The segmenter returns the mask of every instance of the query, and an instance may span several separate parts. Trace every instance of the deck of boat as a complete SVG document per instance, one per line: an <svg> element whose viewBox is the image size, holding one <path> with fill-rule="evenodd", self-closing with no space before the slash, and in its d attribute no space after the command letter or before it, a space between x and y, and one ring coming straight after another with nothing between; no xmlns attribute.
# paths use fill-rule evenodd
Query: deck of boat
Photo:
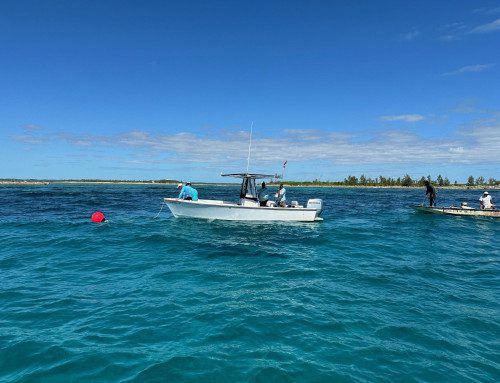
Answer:
<svg viewBox="0 0 500 383"><path fill-rule="evenodd" d="M451 215L466 216L493 217L500 218L500 210L482 209L469 208L453 207L455 206L447 207L434 207L418 205L419 206L410 206L417 211L425 213Z"/></svg>

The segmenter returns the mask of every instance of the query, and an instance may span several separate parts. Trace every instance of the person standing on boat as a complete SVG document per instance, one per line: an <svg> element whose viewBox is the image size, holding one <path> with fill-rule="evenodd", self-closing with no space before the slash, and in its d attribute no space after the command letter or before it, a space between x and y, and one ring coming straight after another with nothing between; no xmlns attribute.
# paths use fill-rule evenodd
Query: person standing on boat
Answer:
<svg viewBox="0 0 500 383"><path fill-rule="evenodd" d="M495 206L493 205L491 196L486 190L480 198L479 197L480 204L480 208L483 209L494 209Z"/></svg>
<svg viewBox="0 0 500 383"><path fill-rule="evenodd" d="M427 179L424 183L426 187L426 196L429 195L429 206L435 206L436 192L435 188L430 183Z"/></svg>
<svg viewBox="0 0 500 383"><path fill-rule="evenodd" d="M280 184L277 192L275 195L276 199L277 197L276 204L281 207L286 207L286 190L283 186L283 184Z"/></svg>
<svg viewBox="0 0 500 383"><path fill-rule="evenodd" d="M198 194L197 190L192 187L190 182L187 182L184 187L182 184L178 184L178 188L182 187L179 194L178 198L180 199L197 201L198 199Z"/></svg>
<svg viewBox="0 0 500 383"><path fill-rule="evenodd" d="M267 188L265 182L262 182L261 187L261 188L258 194L258 199L261 207L262 206L266 206L267 203L269 199L269 193Z"/></svg>

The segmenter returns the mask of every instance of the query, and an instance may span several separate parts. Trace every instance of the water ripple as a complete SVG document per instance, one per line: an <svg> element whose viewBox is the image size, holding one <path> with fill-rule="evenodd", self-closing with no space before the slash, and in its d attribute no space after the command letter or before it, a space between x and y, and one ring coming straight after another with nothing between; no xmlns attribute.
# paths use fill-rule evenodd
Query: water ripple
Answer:
<svg viewBox="0 0 500 383"><path fill-rule="evenodd" d="M163 197L175 193L174 186L108 185L49 185L38 187L2 187L0 195L1 288L0 293L0 380L16 382L97 381L150 382L160 381L269 382L496 381L500 376L498 360L500 325L500 256L496 240L500 232L495 220L415 214L407 205L422 202L422 190L291 189L289 193L305 198L318 197L325 199L325 222L308 224L264 224L174 219L166 210L155 220ZM439 194L444 203L477 199L474 191L447 191ZM231 198L238 189L202 186L198 189L203 196ZM96 210L104 211L110 222L98 225L90 224L90 214Z"/></svg>

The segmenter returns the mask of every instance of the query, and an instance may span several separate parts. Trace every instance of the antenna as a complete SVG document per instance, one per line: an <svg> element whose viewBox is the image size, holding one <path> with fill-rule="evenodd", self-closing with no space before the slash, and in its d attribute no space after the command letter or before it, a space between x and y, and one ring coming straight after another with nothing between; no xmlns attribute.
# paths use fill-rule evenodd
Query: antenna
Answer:
<svg viewBox="0 0 500 383"><path fill-rule="evenodd" d="M248 174L249 170L250 157L251 151L252 138L253 128L253 122L252 120L250 134L250 138L248 152L247 163L247 167L246 171Z"/></svg>

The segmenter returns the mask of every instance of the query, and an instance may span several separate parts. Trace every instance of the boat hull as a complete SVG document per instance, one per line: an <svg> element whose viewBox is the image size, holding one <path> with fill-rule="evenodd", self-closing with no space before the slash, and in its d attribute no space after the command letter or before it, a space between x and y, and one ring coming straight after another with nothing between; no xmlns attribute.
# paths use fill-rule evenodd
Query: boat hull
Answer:
<svg viewBox="0 0 500 383"><path fill-rule="evenodd" d="M166 198L163 200L175 217L184 217L214 220L245 221L284 221L307 222L322 220L319 216L320 211L315 209L301 208L259 207L261 206L243 206L231 203L221 201L205 200L192 201L173 198Z"/></svg>
<svg viewBox="0 0 500 383"><path fill-rule="evenodd" d="M491 217L500 218L500 210L474 209L465 209L458 207L439 207L417 206L412 206L416 211L425 213L438 214L451 215L464 216L468 216Z"/></svg>

